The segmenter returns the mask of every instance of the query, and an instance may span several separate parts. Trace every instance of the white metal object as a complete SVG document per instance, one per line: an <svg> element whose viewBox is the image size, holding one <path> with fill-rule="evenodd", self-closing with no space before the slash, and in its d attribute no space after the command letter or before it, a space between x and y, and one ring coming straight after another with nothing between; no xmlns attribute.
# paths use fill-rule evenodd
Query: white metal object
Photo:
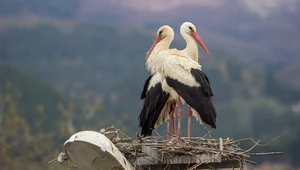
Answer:
<svg viewBox="0 0 300 170"><path fill-rule="evenodd" d="M128 161L112 142L105 136L100 133L93 131L82 131L73 135L65 142L64 147L65 152L68 158L76 165L78 170L132 170L134 169Z"/></svg>
<svg viewBox="0 0 300 170"><path fill-rule="evenodd" d="M59 163L62 163L68 158L66 157L64 152L61 152L58 157L57 160Z"/></svg>
<svg viewBox="0 0 300 170"><path fill-rule="evenodd" d="M219 147L220 151L223 151L223 139L221 138L219 138Z"/></svg>

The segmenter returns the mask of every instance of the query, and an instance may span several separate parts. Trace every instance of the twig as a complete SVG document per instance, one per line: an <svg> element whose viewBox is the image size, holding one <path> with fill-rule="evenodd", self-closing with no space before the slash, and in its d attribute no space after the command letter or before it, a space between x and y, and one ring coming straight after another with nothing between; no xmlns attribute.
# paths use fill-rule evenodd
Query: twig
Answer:
<svg viewBox="0 0 300 170"><path fill-rule="evenodd" d="M212 140L211 132L210 134L211 131L207 129L208 128L204 126L205 130L206 130L206 134L203 136L206 137L208 135Z"/></svg>
<svg viewBox="0 0 300 170"><path fill-rule="evenodd" d="M243 156L242 161L241 168L239 169L243 170L244 168L245 163L246 165L245 159Z"/></svg>
<svg viewBox="0 0 300 170"><path fill-rule="evenodd" d="M248 155L253 156L259 156L272 155L280 155L285 153L283 152L268 152L266 153L248 153Z"/></svg>
<svg viewBox="0 0 300 170"><path fill-rule="evenodd" d="M280 135L276 137L271 141L265 144L261 144L257 146L265 146L270 144L279 138L286 134L288 132L285 132Z"/></svg>
<svg viewBox="0 0 300 170"><path fill-rule="evenodd" d="M259 139L258 142L255 143L252 147L242 153L247 153L257 146L258 146L258 145L260 141Z"/></svg>
<svg viewBox="0 0 300 170"><path fill-rule="evenodd" d="M154 128L153 130L162 140L163 138Z"/></svg>
<svg viewBox="0 0 300 170"><path fill-rule="evenodd" d="M249 140L254 142L255 143L253 139L251 138L242 138L244 139L239 139L235 141L238 142Z"/></svg>
<svg viewBox="0 0 300 170"><path fill-rule="evenodd" d="M57 161L57 158L55 158L51 160L47 163L50 164L54 162Z"/></svg>
<svg viewBox="0 0 300 170"><path fill-rule="evenodd" d="M250 163L256 165L257 165L257 163L253 161L245 159L245 162Z"/></svg>
<svg viewBox="0 0 300 170"><path fill-rule="evenodd" d="M195 169L199 166L205 163L206 162L201 162L199 163L198 163L188 168L187 170L191 170Z"/></svg>
<svg viewBox="0 0 300 170"><path fill-rule="evenodd" d="M288 132L285 132L280 135L276 137L269 142L264 144L259 144L256 146L265 146L270 144L276 140L281 137ZM236 142L239 142L249 140L253 142L253 143L257 143L251 138L244 138L242 139L236 140Z"/></svg>
<svg viewBox="0 0 300 170"><path fill-rule="evenodd" d="M137 131L136 135L138 138L140 142L140 143L144 143L139 133Z"/></svg>
<svg viewBox="0 0 300 170"><path fill-rule="evenodd" d="M255 170L254 166L253 166L249 163L246 162L246 164L252 168L254 170Z"/></svg>
<svg viewBox="0 0 300 170"><path fill-rule="evenodd" d="M166 133L173 137L177 138L178 136L173 134L169 132Z"/></svg>

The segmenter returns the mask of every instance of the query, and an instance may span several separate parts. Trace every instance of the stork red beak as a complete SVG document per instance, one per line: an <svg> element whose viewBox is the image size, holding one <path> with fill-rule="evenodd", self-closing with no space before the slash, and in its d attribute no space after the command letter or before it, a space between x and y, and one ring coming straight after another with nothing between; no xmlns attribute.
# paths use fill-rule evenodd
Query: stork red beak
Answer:
<svg viewBox="0 0 300 170"><path fill-rule="evenodd" d="M150 49L146 54L146 59L145 57L146 61L148 59L150 55L157 43L161 40L160 36L157 36L157 37L152 45Z"/></svg>
<svg viewBox="0 0 300 170"><path fill-rule="evenodd" d="M209 52L207 48L203 42L200 37L197 33L198 32L192 32L192 34L191 34L193 37L199 44L208 54Z"/></svg>

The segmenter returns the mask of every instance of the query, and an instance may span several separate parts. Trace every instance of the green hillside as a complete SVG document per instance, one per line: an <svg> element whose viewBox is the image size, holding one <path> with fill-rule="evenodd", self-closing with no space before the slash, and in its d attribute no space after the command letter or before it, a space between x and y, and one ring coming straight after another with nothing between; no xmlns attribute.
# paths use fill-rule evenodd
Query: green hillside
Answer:
<svg viewBox="0 0 300 170"><path fill-rule="evenodd" d="M0 144L0 159L1 169L33 169L48 168L44 166L49 159L53 157L52 154L57 153L60 145L59 141L64 140L66 135L60 128L65 128L66 119L58 108L58 104L65 105L67 100L49 85L32 76L9 65L1 63L0 66Z"/></svg>
<svg viewBox="0 0 300 170"><path fill-rule="evenodd" d="M93 97L90 93L80 94L73 94L68 95L60 93L54 88L54 84L50 84L46 81L42 81L25 70L17 68L8 64L0 63L0 159L1 169L7 170L10 169L16 170L23 169L54 169L56 170L65 169L66 167L56 164L49 166L47 162L55 157L62 149L63 142L78 130L86 129L90 129L92 121L87 124L88 119L86 115L88 108L94 108L97 113L99 109L99 102L89 103L89 98ZM97 123L105 122L107 120L98 120Z"/></svg>
<svg viewBox="0 0 300 170"><path fill-rule="evenodd" d="M60 26L51 24L47 25L39 25L32 27L17 27L4 30L0 33L0 62L4 62L13 66L0 65L3 71L0 75L1 84L5 84L9 79L15 87L24 94L28 93L28 100L21 98L16 105L20 107L20 116L25 117L29 127L34 126L34 121L45 120L42 124L45 131L51 129L58 120L66 125L56 125L57 131L61 136L52 140L57 141L65 139L75 130L90 129L97 130L102 127L113 124L128 132L133 136L138 129L137 118L143 102L139 98L143 84L148 74L145 68L145 54L155 38L137 30L112 26L84 23L86 24L74 24L68 32L63 31ZM296 164L299 157L293 149L297 147L296 142L299 138L294 135L299 134L298 121L300 121L300 115L292 110L291 106L300 99L300 90L288 86L283 82L279 82L273 78L273 75L265 70L257 70L239 60L226 52L208 47L212 55L212 60L201 62L204 71L210 78L215 95L214 100L218 112L217 123L217 129L212 132L216 136L242 138L251 136L266 143L283 132L287 132L284 139L279 140L266 149L278 150L287 152L284 156L272 158L283 160L288 160ZM192 136L201 135L205 132L203 127L194 121L192 127ZM44 113L40 115L34 112L39 103L43 103ZM183 128L186 128L187 119L184 113ZM164 134L165 126L159 127L159 132ZM17 68L28 72L25 74L21 73L13 68ZM73 121L71 129L68 122L71 118ZM27 75L27 73L36 76L39 80ZM175 42L172 46L183 45ZM64 99L59 94L69 97ZM184 136L187 129L182 129ZM26 109L32 112L27 114ZM38 116L33 118L33 114Z"/></svg>
<svg viewBox="0 0 300 170"><path fill-rule="evenodd" d="M57 106L59 103L63 103L67 100L62 97L62 95L55 91L52 85L47 84L35 78L34 76L21 72L13 67L4 64L0 64L0 87L4 94L5 95L6 90L10 91L13 93L15 92L19 99L17 104L20 106L19 110L20 116L24 117L29 124L34 125L38 123L45 125L45 129L51 132L55 127L54 121L62 119L62 115L60 115ZM35 116L39 114L43 114L39 116ZM42 111L43 109L43 113L38 113ZM51 122L53 123L46 123Z"/></svg>

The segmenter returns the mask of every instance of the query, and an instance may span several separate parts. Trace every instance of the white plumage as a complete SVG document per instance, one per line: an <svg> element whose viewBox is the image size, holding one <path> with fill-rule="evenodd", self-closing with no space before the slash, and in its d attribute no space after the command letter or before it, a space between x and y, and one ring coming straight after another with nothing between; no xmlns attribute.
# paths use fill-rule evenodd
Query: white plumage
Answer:
<svg viewBox="0 0 300 170"><path fill-rule="evenodd" d="M184 101L183 96L179 96L178 92L185 96L189 101L187 102L192 103L191 98L190 92L186 92L190 94L183 94L182 90L185 89L181 86L184 86L188 89L197 89L202 88L198 93L202 95L201 97L205 97L205 102L211 106L206 107L202 101L195 101L200 102L201 106L197 107L198 111L202 111L200 107L202 107L206 113L201 113L204 115L209 116L205 118L209 125L215 128L215 121L216 113L211 101L211 96L213 95L210 88L210 83L208 79L201 69L201 65L192 59L198 59L198 56L191 58L186 54L186 50L184 51L179 51L176 49L169 49L169 46L174 37L174 33L172 29L168 26L163 26L158 30L157 38L154 43L146 57L147 61L146 64L148 69L152 72L156 71L160 73L162 77L162 90L170 94L170 98L174 100L180 99ZM200 114L195 115L196 110L193 108L194 115L200 120L201 120ZM204 46L207 52L208 51L203 43L202 47ZM180 88L174 89L176 85ZM204 87L199 83L204 83ZM171 88L169 83L173 84ZM193 69L194 73L190 73ZM179 131L180 129L180 123L179 126ZM180 131L177 133L180 134ZM179 121L181 121L181 117Z"/></svg>
<svg viewBox="0 0 300 170"><path fill-rule="evenodd" d="M161 82L161 78L162 78L161 74L157 72L155 72L152 77L149 83L147 90L148 91L156 85Z"/></svg>
<svg viewBox="0 0 300 170"><path fill-rule="evenodd" d="M186 48L181 51L174 49L169 49L170 44L166 43L161 44L155 48L151 48L148 54L148 56L151 52L151 56L155 55L168 56L166 57L147 57L147 61L146 63L147 67L153 74L149 81L147 92L151 90L153 91L155 85L161 84L162 90L170 95L166 103L161 110L153 128L157 128L161 124L163 120L167 120L167 132L168 128L169 113L170 105L176 106L176 102L180 97L184 104L184 101L173 88L169 86L165 78L166 77L173 79L179 79L185 86L194 87L200 87L199 81L198 83L193 76L190 71L192 69L197 69L201 70L201 65L197 64L198 58L198 47L196 41L200 44L205 51L208 52L207 48L201 40L196 31L196 27L190 22L186 22L182 24L180 29L180 33L186 41ZM173 30L169 30L168 26L164 26L158 30L164 30L163 34L159 35L169 41L173 40L173 36L167 36L174 34ZM190 136L190 115L193 114L196 118L196 119L201 121L200 115L193 109L189 110L189 117L188 136ZM172 117L174 134L176 130L175 126L175 108L174 106ZM148 112L148 116L152 116ZM157 100L153 101L157 103ZM142 128L142 134L143 132L143 126ZM157 32L160 34L160 31Z"/></svg>

